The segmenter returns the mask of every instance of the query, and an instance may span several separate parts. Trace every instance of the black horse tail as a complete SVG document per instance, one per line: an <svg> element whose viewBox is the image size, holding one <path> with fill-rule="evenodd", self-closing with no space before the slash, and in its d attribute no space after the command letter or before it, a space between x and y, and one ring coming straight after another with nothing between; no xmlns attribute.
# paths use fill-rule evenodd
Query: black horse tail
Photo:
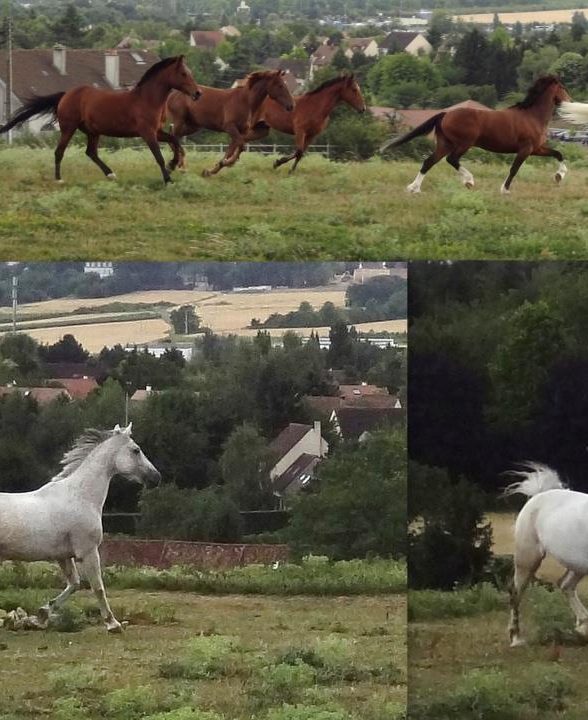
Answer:
<svg viewBox="0 0 588 720"><path fill-rule="evenodd" d="M19 126L31 118L37 115L52 114L55 120L58 104L66 92L60 92L52 95L42 96L35 96L27 100L12 116L5 125L0 127L0 134L8 131L15 127Z"/></svg>
<svg viewBox="0 0 588 720"><path fill-rule="evenodd" d="M389 148L399 147L417 137L428 134L433 130L437 129L446 112L445 111L436 114L420 125L400 137L394 138L387 142L380 148L379 153L383 152Z"/></svg>

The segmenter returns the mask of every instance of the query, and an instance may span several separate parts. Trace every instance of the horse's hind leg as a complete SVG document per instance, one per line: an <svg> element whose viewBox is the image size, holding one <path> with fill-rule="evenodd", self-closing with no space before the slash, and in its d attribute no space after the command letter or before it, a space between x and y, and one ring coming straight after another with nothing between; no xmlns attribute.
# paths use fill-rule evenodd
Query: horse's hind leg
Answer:
<svg viewBox="0 0 588 720"><path fill-rule="evenodd" d="M122 625L117 621L113 614L107 599L102 578L100 560L98 549L94 548L90 553L83 558L82 563L82 570L98 600L102 617L109 632L122 632Z"/></svg>
<svg viewBox="0 0 588 720"><path fill-rule="evenodd" d="M452 151L446 158L448 163L457 170L462 180L462 182L468 189L472 189L475 184L473 174L462 165L460 161L462 156L465 152Z"/></svg>
<svg viewBox="0 0 588 720"><path fill-rule="evenodd" d="M588 639L588 611L579 598L577 591L577 586L583 576L578 574L571 570L568 570L560 581L559 586L568 598L571 608L576 618L576 630L583 638Z"/></svg>
<svg viewBox="0 0 588 720"><path fill-rule="evenodd" d="M173 157L168 164L168 171L173 172L180 164L181 161L184 166L183 159L185 154L178 137L161 129L158 132L157 138L159 142L167 142L172 150L173 153Z"/></svg>
<svg viewBox="0 0 588 720"><path fill-rule="evenodd" d="M531 153L529 149L525 149L520 151L516 156L511 166L509 174L507 178L501 187L501 194L510 194L510 186L513 180L521 166L529 156Z"/></svg>
<svg viewBox="0 0 588 720"><path fill-rule="evenodd" d="M407 191L413 193L419 193L421 190L421 186L425 176L428 171L441 160L450 153L451 148L449 146L443 135L437 133L437 144L435 150L423 163L419 172L414 181L407 186Z"/></svg>
<svg viewBox="0 0 588 720"><path fill-rule="evenodd" d="M38 616L41 621L47 622L51 612L57 609L65 603L68 598L80 588L80 577L73 557L68 559L58 561L67 582L66 588L57 596L51 600L45 605L38 610Z"/></svg>
<svg viewBox="0 0 588 720"><path fill-rule="evenodd" d="M520 634L520 614L519 612L521 599L528 585L542 561L543 555L534 557L532 564L522 564L515 558L515 569L513 583L510 589L510 604L511 612L509 626L508 628L511 648L525 643Z"/></svg>
<svg viewBox="0 0 588 720"><path fill-rule="evenodd" d="M65 151L75 132L76 128L61 129L61 136L55 152L55 181L62 183L61 172L61 164Z"/></svg>
<svg viewBox="0 0 588 720"><path fill-rule="evenodd" d="M98 156L98 148L100 136L98 135L88 135L88 138L86 151L86 155L100 168L107 178L112 179L116 179L116 176L109 166L104 163Z"/></svg>

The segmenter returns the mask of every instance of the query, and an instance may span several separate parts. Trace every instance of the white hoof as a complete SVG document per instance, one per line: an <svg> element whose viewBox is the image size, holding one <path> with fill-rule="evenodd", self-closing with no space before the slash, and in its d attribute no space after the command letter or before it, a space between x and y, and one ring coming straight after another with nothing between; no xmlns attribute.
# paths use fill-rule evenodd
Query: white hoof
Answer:
<svg viewBox="0 0 588 720"><path fill-rule="evenodd" d="M106 628L109 633L115 634L119 634L123 632L123 628L122 624L115 620L106 623Z"/></svg>
<svg viewBox="0 0 588 720"><path fill-rule="evenodd" d="M114 172L106 175L107 179L114 181L118 178Z"/></svg>
<svg viewBox="0 0 588 720"><path fill-rule="evenodd" d="M472 180L470 181L468 181L464 182L464 186L468 189L473 189L475 185L474 181Z"/></svg>
<svg viewBox="0 0 588 720"><path fill-rule="evenodd" d="M414 194L422 192L421 191L420 185L413 182L406 187L407 192Z"/></svg>
<svg viewBox="0 0 588 720"><path fill-rule="evenodd" d="M62 179L59 179L55 180L56 184L64 184L64 180Z"/></svg>
<svg viewBox="0 0 588 720"><path fill-rule="evenodd" d="M510 191L506 186L504 182L503 185L501 187L501 194L506 195L510 195Z"/></svg>
<svg viewBox="0 0 588 720"><path fill-rule="evenodd" d="M527 644L525 640L520 637L516 636L511 640L510 645L511 649L512 648L524 646Z"/></svg>

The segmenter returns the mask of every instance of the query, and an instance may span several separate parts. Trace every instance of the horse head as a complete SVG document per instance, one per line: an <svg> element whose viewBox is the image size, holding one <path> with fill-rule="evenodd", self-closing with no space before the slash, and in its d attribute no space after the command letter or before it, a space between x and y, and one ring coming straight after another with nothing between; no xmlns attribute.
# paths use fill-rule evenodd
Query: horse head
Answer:
<svg viewBox="0 0 588 720"><path fill-rule="evenodd" d="M190 70L186 64L184 55L180 55L175 58L175 62L171 65L169 70L170 76L169 78L171 86L175 89L191 97L192 100L196 100L202 95L202 91L196 82Z"/></svg>
<svg viewBox="0 0 588 720"><path fill-rule="evenodd" d="M119 440L114 451L113 461L115 473L135 482L139 483L146 487L158 485L161 479L160 473L147 458L141 449L131 436L132 422L125 428L116 425L111 434Z"/></svg>
<svg viewBox="0 0 588 720"><path fill-rule="evenodd" d="M571 102L571 97L567 91L567 90L559 77L554 77L554 81L553 85L554 89L554 94L553 99L555 104L559 105L563 102Z"/></svg>
<svg viewBox="0 0 588 720"><path fill-rule="evenodd" d="M270 71L266 73L267 81L266 89L267 95L279 104L286 111L291 112L294 108L294 101L291 94L284 81L284 77L287 71L281 70L275 71Z"/></svg>
<svg viewBox="0 0 588 720"><path fill-rule="evenodd" d="M344 80L341 91L341 99L359 112L362 113L366 111L367 107L359 85L354 74L344 76Z"/></svg>

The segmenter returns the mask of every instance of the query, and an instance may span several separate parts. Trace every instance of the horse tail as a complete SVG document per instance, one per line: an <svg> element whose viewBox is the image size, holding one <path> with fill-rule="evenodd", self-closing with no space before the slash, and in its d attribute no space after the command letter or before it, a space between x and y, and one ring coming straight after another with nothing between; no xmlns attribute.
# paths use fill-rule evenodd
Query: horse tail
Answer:
<svg viewBox="0 0 588 720"><path fill-rule="evenodd" d="M566 487L556 471L543 464L531 462L525 462L519 471L512 471L507 474L521 479L507 486L503 492L503 497L509 497L513 495L520 494L528 497L532 497L541 493L554 489L565 489Z"/></svg>
<svg viewBox="0 0 588 720"><path fill-rule="evenodd" d="M561 118L569 122L582 125L588 123L588 104L576 102L562 102L558 107L558 113Z"/></svg>
<svg viewBox="0 0 588 720"><path fill-rule="evenodd" d="M390 148L398 147L408 142L417 137L428 134L438 128L439 124L446 114L444 110L443 112L438 113L407 133L401 136L390 140L380 147L379 152L381 153Z"/></svg>
<svg viewBox="0 0 588 720"><path fill-rule="evenodd" d="M15 127L19 126L31 118L38 115L52 114L55 119L59 102L66 93L64 91L50 95L44 96L35 96L27 100L12 116L7 123L0 127L0 134L8 131Z"/></svg>

